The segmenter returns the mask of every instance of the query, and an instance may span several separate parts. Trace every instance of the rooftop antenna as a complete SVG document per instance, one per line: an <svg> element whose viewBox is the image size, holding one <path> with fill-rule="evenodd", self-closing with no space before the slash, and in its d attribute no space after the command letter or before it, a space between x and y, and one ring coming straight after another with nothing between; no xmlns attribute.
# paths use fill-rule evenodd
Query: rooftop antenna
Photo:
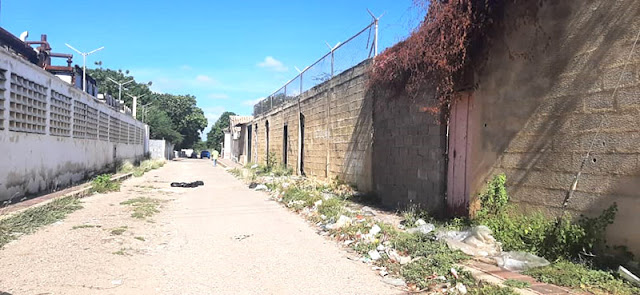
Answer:
<svg viewBox="0 0 640 295"><path fill-rule="evenodd" d="M377 56L378 54L378 26L379 20L385 13L382 14L378 17L375 16L371 11L372 10L367 9L368 13L369 13L373 20L375 29L374 40L374 56Z"/></svg>

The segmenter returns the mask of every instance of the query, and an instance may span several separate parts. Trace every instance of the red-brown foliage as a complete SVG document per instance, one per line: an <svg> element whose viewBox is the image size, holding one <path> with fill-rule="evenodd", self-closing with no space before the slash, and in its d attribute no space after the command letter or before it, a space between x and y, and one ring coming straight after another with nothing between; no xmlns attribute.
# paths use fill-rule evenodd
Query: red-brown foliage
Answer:
<svg viewBox="0 0 640 295"><path fill-rule="evenodd" d="M404 91L412 97L418 96L420 90L426 87L435 87L437 97L440 103L440 109L444 110L446 115L454 91L464 83L464 72L474 59L474 54L480 52L486 42L488 29L503 6L503 0L456 0L442 1L434 0L429 2L427 15L419 27L405 40L386 50L376 58L370 74L370 84L398 91Z"/></svg>

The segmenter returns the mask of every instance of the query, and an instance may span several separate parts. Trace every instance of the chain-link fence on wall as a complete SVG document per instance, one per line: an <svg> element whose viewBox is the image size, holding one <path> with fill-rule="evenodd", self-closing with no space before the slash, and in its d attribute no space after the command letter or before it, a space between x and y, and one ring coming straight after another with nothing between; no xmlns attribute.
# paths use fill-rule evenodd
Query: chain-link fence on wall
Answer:
<svg viewBox="0 0 640 295"><path fill-rule="evenodd" d="M377 53L377 20L375 20L352 37L343 42L339 43L326 54L310 66L301 71L298 75L272 94L255 105L253 115L258 116L267 112L287 102L296 100L300 94L310 89L355 66L365 60L374 57Z"/></svg>

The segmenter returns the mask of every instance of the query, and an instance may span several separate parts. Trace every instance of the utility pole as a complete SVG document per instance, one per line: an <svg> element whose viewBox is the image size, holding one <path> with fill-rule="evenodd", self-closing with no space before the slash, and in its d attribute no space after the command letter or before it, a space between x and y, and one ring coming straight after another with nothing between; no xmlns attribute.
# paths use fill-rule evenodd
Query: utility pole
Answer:
<svg viewBox="0 0 640 295"><path fill-rule="evenodd" d="M75 51L79 54L83 56L83 91L86 92L86 58L87 56L103 49L104 49L104 46L96 49L92 51L88 52L82 52L76 49L70 45L66 43L65 44L66 46Z"/></svg>
<svg viewBox="0 0 640 295"><path fill-rule="evenodd" d="M109 77L107 77L108 79L119 86L119 93L118 98L119 102L121 100L121 96L122 88L123 86L130 83L134 81L134 79L132 79L129 81L122 83L119 82Z"/></svg>
<svg viewBox="0 0 640 295"><path fill-rule="evenodd" d="M138 98L140 98L144 97L144 95L138 96L134 96L127 93L126 95L127 95L133 99L132 106L132 116L135 120L136 118L136 114L137 102Z"/></svg>

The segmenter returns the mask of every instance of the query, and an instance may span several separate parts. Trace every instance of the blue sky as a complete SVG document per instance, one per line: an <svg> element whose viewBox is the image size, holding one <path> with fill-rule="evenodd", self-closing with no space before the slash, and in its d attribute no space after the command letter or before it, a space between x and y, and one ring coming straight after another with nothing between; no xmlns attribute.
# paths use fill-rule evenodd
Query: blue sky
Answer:
<svg viewBox="0 0 640 295"><path fill-rule="evenodd" d="M350 37L371 22L367 7L377 14L385 13L379 25L379 51L405 38L421 19L423 14L413 6L413 0L273 1L206 1L202 0L182 1L103 1L71 0L64 1L18 0L1 1L0 26L17 35L26 30L30 32L29 40L38 40L41 34L47 34L54 52L72 53L63 43L68 43L83 51L89 51L104 45L104 50L89 57L87 64L92 68L94 61L100 60L106 68L128 70L141 82L153 81L152 91L179 94L194 94L211 124L224 111L233 111L242 115L250 115L256 101L272 93L297 74L295 67L304 68L328 52L325 41L333 45ZM358 51L365 42L360 42L357 47L343 49L352 52ZM81 64L81 56L75 56L74 61Z"/></svg>

